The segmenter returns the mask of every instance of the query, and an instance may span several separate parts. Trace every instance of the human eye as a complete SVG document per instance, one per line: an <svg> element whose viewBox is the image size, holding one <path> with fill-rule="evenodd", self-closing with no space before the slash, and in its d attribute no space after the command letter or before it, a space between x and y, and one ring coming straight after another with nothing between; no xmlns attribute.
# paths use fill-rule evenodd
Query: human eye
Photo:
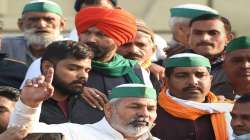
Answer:
<svg viewBox="0 0 250 140"><path fill-rule="evenodd" d="M207 76L208 74L204 72L198 72L194 75L196 75L196 77L201 78L203 78Z"/></svg>
<svg viewBox="0 0 250 140"><path fill-rule="evenodd" d="M209 35L214 36L218 35L220 33L216 30L212 30L208 32Z"/></svg>
<svg viewBox="0 0 250 140"><path fill-rule="evenodd" d="M184 78L188 77L188 74L186 73L176 73L175 76L177 78Z"/></svg>

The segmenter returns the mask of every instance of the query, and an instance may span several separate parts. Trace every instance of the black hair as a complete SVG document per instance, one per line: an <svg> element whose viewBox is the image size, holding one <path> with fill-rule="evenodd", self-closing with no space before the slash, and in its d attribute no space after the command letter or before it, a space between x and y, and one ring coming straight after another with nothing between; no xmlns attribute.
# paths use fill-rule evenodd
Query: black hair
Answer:
<svg viewBox="0 0 250 140"><path fill-rule="evenodd" d="M219 15L213 14L206 14L196 17L195 18L191 20L189 26L191 27L194 22L198 21L207 20L211 20L216 19L221 21L224 25L224 27L227 33L231 33L232 31L232 29L230 21L225 17Z"/></svg>
<svg viewBox="0 0 250 140"><path fill-rule="evenodd" d="M92 59L94 55L93 52L90 47L83 43L69 40L64 40L66 41L57 41L50 44L49 44L44 53L41 60L41 64L46 60L54 63L58 63L57 62L67 58L74 58L78 60L83 59L88 59L86 58Z"/></svg>
<svg viewBox="0 0 250 140"><path fill-rule="evenodd" d="M91 5L95 5L101 2L99 1L101 0L76 0L74 6L75 12L76 10L78 12L81 8L82 4ZM114 7L115 6L117 5L117 0L110 0Z"/></svg>
<svg viewBox="0 0 250 140"><path fill-rule="evenodd" d="M237 98L236 103L250 103L250 93L247 93L245 94L238 99Z"/></svg>
<svg viewBox="0 0 250 140"><path fill-rule="evenodd" d="M13 87L7 86L0 86L0 96L6 97L8 99L15 102L19 99L20 94L20 90Z"/></svg>

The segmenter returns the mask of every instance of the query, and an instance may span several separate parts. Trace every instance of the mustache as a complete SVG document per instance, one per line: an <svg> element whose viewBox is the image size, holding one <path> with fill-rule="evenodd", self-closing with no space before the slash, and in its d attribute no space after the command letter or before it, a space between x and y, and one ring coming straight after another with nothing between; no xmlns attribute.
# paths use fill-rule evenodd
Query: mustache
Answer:
<svg viewBox="0 0 250 140"><path fill-rule="evenodd" d="M31 29L27 29L23 30L27 33L32 34L36 34L39 33L37 34L42 33L40 34L45 33L51 33L49 31L44 29L30 28Z"/></svg>
<svg viewBox="0 0 250 140"><path fill-rule="evenodd" d="M84 44L87 44L93 51L100 50L99 44L98 46L96 43L92 42L87 42Z"/></svg>
<svg viewBox="0 0 250 140"><path fill-rule="evenodd" d="M143 56L145 55L139 52L135 52L137 53L129 53L124 57L129 58L133 58L137 57L141 58L145 57Z"/></svg>
<svg viewBox="0 0 250 140"><path fill-rule="evenodd" d="M76 80L72 82L71 81L71 85L76 84L82 84L82 86L85 86L87 82L86 78L85 78L81 80Z"/></svg>
<svg viewBox="0 0 250 140"><path fill-rule="evenodd" d="M182 89L184 91L194 90L198 90L202 91L202 89L200 87L196 86L189 86Z"/></svg>
<svg viewBox="0 0 250 140"><path fill-rule="evenodd" d="M203 41L198 43L197 42L197 46L204 46L205 45L214 46L214 44L210 42Z"/></svg>
<svg viewBox="0 0 250 140"><path fill-rule="evenodd" d="M87 44L91 49L94 53L94 58L99 58L103 57L106 53L107 51L102 47L93 42L87 42L84 44Z"/></svg>
<svg viewBox="0 0 250 140"><path fill-rule="evenodd" d="M136 118L129 123L131 125L135 127L149 126L149 122L145 119L147 118L142 117L138 117Z"/></svg>

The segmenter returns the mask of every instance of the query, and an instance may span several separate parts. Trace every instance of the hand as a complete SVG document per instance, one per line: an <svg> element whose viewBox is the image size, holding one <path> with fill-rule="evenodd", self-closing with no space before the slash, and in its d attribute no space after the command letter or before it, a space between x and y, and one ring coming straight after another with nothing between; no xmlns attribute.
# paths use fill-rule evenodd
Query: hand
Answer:
<svg viewBox="0 0 250 140"><path fill-rule="evenodd" d="M27 134L27 129L23 127L19 127L15 126L17 127L11 127L7 129L7 130L0 134L0 140L22 140Z"/></svg>
<svg viewBox="0 0 250 140"><path fill-rule="evenodd" d="M223 103L230 103L234 104L234 101L233 101L229 99L225 98L226 97L222 95L218 95L216 96L218 100L218 102Z"/></svg>
<svg viewBox="0 0 250 140"><path fill-rule="evenodd" d="M154 74L158 80L164 80L165 76L165 68L157 64L153 63L152 63L149 68L150 72Z"/></svg>
<svg viewBox="0 0 250 140"><path fill-rule="evenodd" d="M22 89L20 98L23 103L33 108L38 107L42 102L43 101L47 99L53 95L54 89L51 83L52 83L53 78L54 70L53 68L49 68L49 69L46 74L47 75L42 75L38 77L31 80L27 80L23 89Z"/></svg>
<svg viewBox="0 0 250 140"><path fill-rule="evenodd" d="M104 106L108 101L108 100L105 94L94 88L86 87L84 87L84 91L81 95L82 97L88 104L94 108L97 108L102 111Z"/></svg>

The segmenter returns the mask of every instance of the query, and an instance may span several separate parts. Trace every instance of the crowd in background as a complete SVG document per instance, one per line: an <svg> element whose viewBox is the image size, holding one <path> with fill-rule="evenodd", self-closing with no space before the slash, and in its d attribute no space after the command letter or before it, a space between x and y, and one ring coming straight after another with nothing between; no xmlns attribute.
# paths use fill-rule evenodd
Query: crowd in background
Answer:
<svg viewBox="0 0 250 140"><path fill-rule="evenodd" d="M58 140L62 139L69 140L180 140L188 139L193 140L246 140L250 139L250 83L250 36L235 36L229 19L216 10L205 5L195 4L183 4L174 6L170 10L169 26L171 30L172 38L170 42L166 42L162 37L158 35L142 20L120 7L117 0L76 0L74 7L76 11L75 20L75 27L70 34L66 36L61 35L65 28L66 22L63 9L56 3L51 0L30 0L22 9L20 17L17 22L22 35L13 37L1 37L0 54L0 140ZM1 34L4 27L1 20L0 28Z"/></svg>

